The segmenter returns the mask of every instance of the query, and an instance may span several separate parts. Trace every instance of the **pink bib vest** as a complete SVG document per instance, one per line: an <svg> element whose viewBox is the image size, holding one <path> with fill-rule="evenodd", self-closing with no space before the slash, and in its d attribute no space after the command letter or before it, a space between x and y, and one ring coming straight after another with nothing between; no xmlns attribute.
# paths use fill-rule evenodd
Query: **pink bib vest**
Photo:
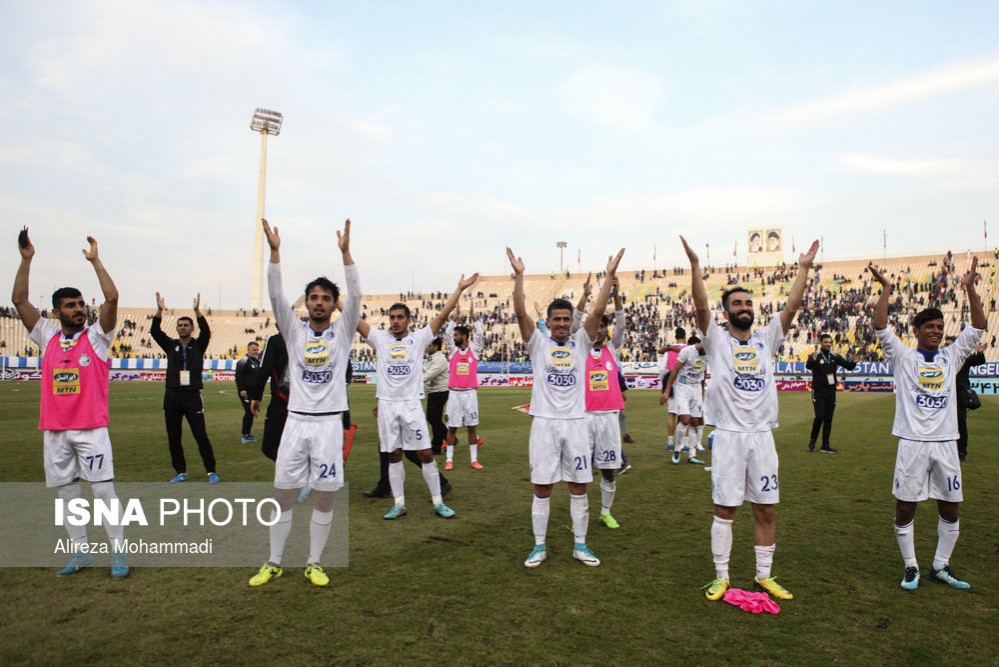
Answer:
<svg viewBox="0 0 999 667"><path fill-rule="evenodd" d="M605 345L595 357L593 352L587 355L585 369L585 396L586 412L622 410L624 406L623 399L618 378L618 371L619 367L609 349Z"/></svg>
<svg viewBox="0 0 999 667"><path fill-rule="evenodd" d="M46 348L41 369L42 378L39 428L43 430L79 430L106 427L109 423L109 409L108 405L110 360L101 360L94 349L85 330L77 338L74 347L64 350L61 342L62 334L57 334L51 338Z"/></svg>
<svg viewBox="0 0 999 667"><path fill-rule="evenodd" d="M464 351L457 349L451 357L449 362L450 368L448 386L451 389L478 389L477 371L478 361L470 346Z"/></svg>

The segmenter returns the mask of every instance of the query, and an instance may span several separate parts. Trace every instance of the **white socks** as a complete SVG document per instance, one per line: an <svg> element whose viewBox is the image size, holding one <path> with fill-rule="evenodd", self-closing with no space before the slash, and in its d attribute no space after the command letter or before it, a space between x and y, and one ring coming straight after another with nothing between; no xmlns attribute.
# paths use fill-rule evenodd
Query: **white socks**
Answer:
<svg viewBox="0 0 999 667"><path fill-rule="evenodd" d="M76 526L64 520L63 525L72 543L78 545L83 544L87 542L87 533L86 526ZM81 484L77 481L57 488L58 497L63 500L64 504L73 499L81 497Z"/></svg>
<svg viewBox="0 0 999 667"><path fill-rule="evenodd" d="M601 478L600 484L601 496L601 514L608 514L613 504L616 490L616 480L608 480L602 477Z"/></svg>
<svg viewBox="0 0 999 667"><path fill-rule="evenodd" d="M760 580L769 579L771 576L771 571L775 549L775 545L765 546L755 545L754 549L756 557L756 579Z"/></svg>
<svg viewBox="0 0 999 667"><path fill-rule="evenodd" d="M478 445L474 443L469 443L470 454L470 458L471 462L477 462L477 455Z"/></svg>
<svg viewBox="0 0 999 667"><path fill-rule="evenodd" d="M285 546L291 531L292 523L292 510L288 510L280 513L277 523L270 526L270 546L271 550L269 562L272 565L280 567Z"/></svg>
<svg viewBox="0 0 999 667"><path fill-rule="evenodd" d="M732 528L733 521L714 516L711 531L711 548L716 571L716 579L729 580L729 562L733 539Z"/></svg>
<svg viewBox="0 0 999 667"><path fill-rule="evenodd" d="M570 495L570 513L576 543L585 544L588 527L588 521L589 517L587 496L585 493L580 495Z"/></svg>
<svg viewBox="0 0 999 667"><path fill-rule="evenodd" d="M405 477L405 471L402 460L395 462L390 462L389 467L389 481L392 494L395 500L395 504L400 506L405 507L404 487Z"/></svg>
<svg viewBox="0 0 999 667"><path fill-rule="evenodd" d="M917 566L917 560L915 555L914 538L914 521L910 521L906 526L900 526L893 523L895 535L903 558L905 567L913 567Z"/></svg>
<svg viewBox="0 0 999 667"><path fill-rule="evenodd" d="M333 519L333 511L322 512L314 508L313 511L310 526L310 552L308 562L318 564L320 561L330 533ZM291 523L289 520L289 527Z"/></svg>
<svg viewBox="0 0 999 667"><path fill-rule="evenodd" d="M442 503L441 489L439 469L435 459L431 459L431 461L422 464L421 469L422 474L430 492L433 505L436 507Z"/></svg>
<svg viewBox="0 0 999 667"><path fill-rule="evenodd" d="M541 545L545 544L546 540L547 527L550 513L550 498L540 498L533 495L532 509L531 513L532 521L532 525L535 537L536 545Z"/></svg>
<svg viewBox="0 0 999 667"><path fill-rule="evenodd" d="M446 462L453 462L454 453L455 445L448 444L446 447Z"/></svg>
<svg viewBox="0 0 999 667"><path fill-rule="evenodd" d="M119 506L119 511L114 522L106 524L106 532L115 552L123 552L125 548L124 543L124 528L121 524L121 512ZM99 499L109 506L112 500L118 500L113 482L109 481L91 483L91 489L95 499ZM79 490L79 482L76 485Z"/></svg>
<svg viewBox="0 0 999 667"><path fill-rule="evenodd" d="M952 523L945 520L941 517L938 517L938 543L932 566L936 570L940 570L947 566L960 532L959 519Z"/></svg>

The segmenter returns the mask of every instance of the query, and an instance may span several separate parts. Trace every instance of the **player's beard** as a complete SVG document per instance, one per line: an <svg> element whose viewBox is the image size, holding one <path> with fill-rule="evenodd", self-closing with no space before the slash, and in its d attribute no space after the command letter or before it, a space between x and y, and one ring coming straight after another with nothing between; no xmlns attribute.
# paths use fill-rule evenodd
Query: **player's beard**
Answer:
<svg viewBox="0 0 999 667"><path fill-rule="evenodd" d="M745 312L737 314L729 313L729 322L732 327L741 331L748 332L752 327L754 323L755 317L754 313L750 312Z"/></svg>

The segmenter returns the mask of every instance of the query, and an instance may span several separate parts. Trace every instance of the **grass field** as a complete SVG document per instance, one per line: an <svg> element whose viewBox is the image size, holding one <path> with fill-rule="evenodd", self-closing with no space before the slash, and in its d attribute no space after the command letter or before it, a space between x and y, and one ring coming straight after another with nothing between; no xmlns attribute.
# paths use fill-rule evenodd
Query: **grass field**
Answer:
<svg viewBox="0 0 999 667"><path fill-rule="evenodd" d="M490 389L480 394L483 473L468 469L467 449L459 448L450 505L458 516L449 522L432 515L421 475L407 463L410 515L394 523L381 520L391 501L362 498L379 476L372 386L351 388L355 419L361 426L346 473L350 486L350 567L334 570L328 589L311 587L296 564L287 564L284 577L258 590L246 586L253 569L135 568L128 580L112 581L103 567L58 580L50 569L0 569L0 660L5 664L542 664L567 665L724 663L729 664L976 665L997 663L999 539L994 512L999 494L999 398L985 396L983 408L970 416L971 447L964 473L962 535L953 560L955 571L974 585L970 591L956 591L926 579L916 593L900 590L901 561L891 528L893 501L889 493L896 445L890 436L893 396L841 394L833 434L836 457L805 451L812 411L806 394L781 395L781 427L775 434L781 458L781 498L774 572L795 596L777 616L754 616L722 602L706 602L700 587L714 577L708 534L711 517L710 478L700 466L670 464L664 453L665 417L652 392L630 392L628 403L633 444L625 448L634 469L620 478L614 512L623 528L612 532L595 521L600 491L591 486L590 546L604 564L588 569L571 558L567 492L561 484L553 496L548 561L534 571L521 566L532 545L526 442L531 419L509 409L529 399L528 390ZM157 383L115 383L112 388L112 432L118 481L165 481L172 476L161 413L162 387ZM0 383L0 416L5 436L1 481L41 481L41 436L37 429L38 383ZM240 411L231 383L205 389L208 421L223 481L271 481L273 467L255 445L239 445ZM731 569L734 586L750 588L754 569L749 507L736 520ZM937 538L934 506L923 503L916 520L917 556L927 572ZM184 430L190 470L200 470L195 444Z"/></svg>

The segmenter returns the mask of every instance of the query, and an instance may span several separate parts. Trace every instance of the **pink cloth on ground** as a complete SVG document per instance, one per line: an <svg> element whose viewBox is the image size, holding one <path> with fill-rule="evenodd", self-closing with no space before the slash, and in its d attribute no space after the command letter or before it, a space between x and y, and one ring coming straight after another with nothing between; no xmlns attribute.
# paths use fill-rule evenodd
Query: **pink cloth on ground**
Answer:
<svg viewBox="0 0 999 667"><path fill-rule="evenodd" d="M742 609L742 610L758 614L764 611L774 614L778 614L780 610L780 606L769 597L767 593L763 592L752 592L740 589L730 588L725 593L723 599L727 602Z"/></svg>

